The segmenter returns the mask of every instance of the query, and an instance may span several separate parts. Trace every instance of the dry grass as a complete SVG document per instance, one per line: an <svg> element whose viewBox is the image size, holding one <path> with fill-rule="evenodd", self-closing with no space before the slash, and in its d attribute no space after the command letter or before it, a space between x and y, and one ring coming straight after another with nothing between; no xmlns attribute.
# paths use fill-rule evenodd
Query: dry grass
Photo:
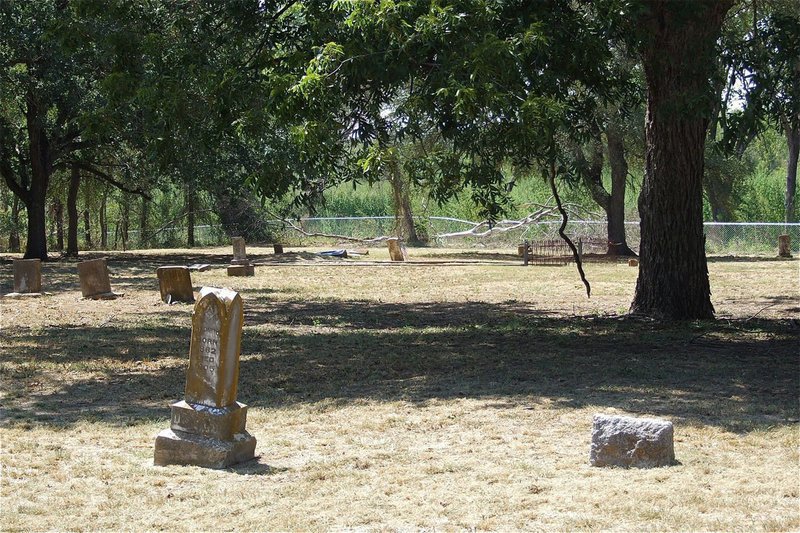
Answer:
<svg viewBox="0 0 800 533"><path fill-rule="evenodd" d="M798 399L800 395L798 261L714 259L709 263L718 321L711 323L662 324L621 318L632 297L637 270L622 263L589 263L594 297L587 301L572 267L519 267L500 252L479 255L435 249L411 251L415 258L449 264L355 265L296 253L275 261L266 249L248 249L265 262L252 278L227 278L223 268L192 274L195 286L228 286L242 292L246 306L239 398L251 406L247 428L258 438L258 460L225 471L152 466L154 436L168 425L168 403L181 398L188 351L191 306L161 304L153 271L161 264L228 261L228 249L112 255L112 288L126 296L116 301L81 301L73 263L52 263L43 266L47 297L0 302L0 374L2 395L0 527L4 530L196 530L443 529L800 530ZM587 466L591 415L599 411L665 417L675 421L677 466L651 470L596 469ZM0 266L0 293L10 292L10 264ZM363 259L386 260L386 252L379 248Z"/></svg>

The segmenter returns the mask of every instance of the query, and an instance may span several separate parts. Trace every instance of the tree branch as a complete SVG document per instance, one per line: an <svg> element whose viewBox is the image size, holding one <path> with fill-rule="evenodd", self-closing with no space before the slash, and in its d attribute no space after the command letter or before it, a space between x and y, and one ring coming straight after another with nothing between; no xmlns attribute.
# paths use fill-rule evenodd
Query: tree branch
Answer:
<svg viewBox="0 0 800 533"><path fill-rule="evenodd" d="M100 170L89 164L79 161L67 161L66 164L77 166L77 167L90 173L97 178L102 179L121 190L133 194L139 195L149 200L153 199L152 198L149 193L141 189L136 189L128 187L108 174Z"/></svg>
<svg viewBox="0 0 800 533"><path fill-rule="evenodd" d="M564 232L568 221L568 216L566 211L562 205L555 182L556 169L555 168L555 161L551 159L550 166L550 172L548 177L548 181L560 212L562 216L562 222L558 231L560 236L568 245L572 251L582 281L586 288L587 296L590 299L591 287L584 273L580 256L574 244Z"/></svg>

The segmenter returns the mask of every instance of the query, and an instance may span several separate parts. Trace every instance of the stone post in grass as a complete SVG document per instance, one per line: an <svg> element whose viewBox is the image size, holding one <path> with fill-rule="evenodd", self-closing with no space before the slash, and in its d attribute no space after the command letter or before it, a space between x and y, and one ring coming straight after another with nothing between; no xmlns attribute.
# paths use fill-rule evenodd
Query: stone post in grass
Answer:
<svg viewBox="0 0 800 533"><path fill-rule="evenodd" d="M114 299L123 295L112 292L110 283L107 260L104 258L80 262L77 266L82 295L84 298L93 299Z"/></svg>
<svg viewBox="0 0 800 533"><path fill-rule="evenodd" d="M211 468L222 468L254 458L256 439L245 430L247 406L236 400L239 373L240 348L243 320L243 303L238 293L227 289L203 288L193 312L189 363L185 388L185 398L171 406L171 425L157 436L155 444L154 463L161 466L173 464L194 465Z"/></svg>
<svg viewBox="0 0 800 533"><path fill-rule="evenodd" d="M14 294L35 296L33 295L40 295L41 291L41 259L14 259L13 264Z"/></svg>
<svg viewBox="0 0 800 533"><path fill-rule="evenodd" d="M233 253L234 256L230 266L227 269L228 276L254 276L254 267L247 258L246 252L245 241L243 237L232 237Z"/></svg>
<svg viewBox="0 0 800 533"><path fill-rule="evenodd" d="M194 302L193 286L191 281L190 268L183 266L163 266L156 269L159 285L160 293L162 301L168 304L179 302L190 303Z"/></svg>

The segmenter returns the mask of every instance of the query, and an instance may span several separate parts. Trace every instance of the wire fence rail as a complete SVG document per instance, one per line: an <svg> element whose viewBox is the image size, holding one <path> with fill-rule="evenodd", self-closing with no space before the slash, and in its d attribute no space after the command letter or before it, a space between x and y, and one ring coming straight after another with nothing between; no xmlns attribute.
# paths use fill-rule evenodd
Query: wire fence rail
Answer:
<svg viewBox="0 0 800 533"><path fill-rule="evenodd" d="M415 218L415 227L420 240L428 246L458 248L515 248L523 241L548 241L558 239L559 220L542 220L520 225L519 221L499 221L496 227L499 231L484 231L490 227L484 222L477 222L451 217L431 216ZM290 246L333 245L337 243L337 238L314 236L319 234L366 241L396 235L396 220L394 216L344 217L310 217L288 222L280 220L265 220L261 223L267 227L275 242ZM730 222L705 222L706 253L717 255L777 255L779 235L790 235L792 254L797 254L800 243L800 223ZM119 234L112 224L109 228L108 249L168 248L183 248L187 242L187 227L162 228L157 238L149 237L143 244L137 230L130 230L125 241L113 237ZM606 252L607 236L606 222L601 220L570 220L565 231L576 242L583 241L583 253L602 253ZM194 226L195 246L218 246L230 244L230 237L219 224ZM627 245L637 252L640 241L639 222L625 222ZM482 230L471 233L476 227Z"/></svg>

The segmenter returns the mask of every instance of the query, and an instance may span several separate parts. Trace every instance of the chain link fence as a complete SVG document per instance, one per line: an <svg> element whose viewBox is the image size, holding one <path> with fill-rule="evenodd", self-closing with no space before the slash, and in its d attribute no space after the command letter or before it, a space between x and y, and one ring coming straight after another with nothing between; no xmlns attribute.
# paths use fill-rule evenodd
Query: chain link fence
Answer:
<svg viewBox="0 0 800 533"><path fill-rule="evenodd" d="M558 239L559 220L549 220L520 225L518 221L501 221L493 229L487 225L457 218L432 216L415 218L415 227L421 240L429 246L456 248L515 248L523 241L541 241ZM278 220L267 220L263 222L275 237L275 241L291 246L333 245L344 241L334 236L367 240L396 235L396 222L393 216L374 217L321 217L305 218L289 223ZM790 235L792 253L796 256L800 247L800 224L768 223L722 223L706 222L704 226L706 237L706 252L715 255L777 255L778 236L784 234ZM107 235L107 249L177 248L186 247L188 237L186 227L163 228L142 242L138 230L129 230L125 240L112 224ZM576 243L582 242L583 253L606 253L606 221L588 220L570 220L565 231ZM195 246L223 246L231 242L221 225L195 225L194 232ZM638 222L625 222L627 243L634 251L638 251L640 238ZM93 248L97 248L100 244L95 242Z"/></svg>
<svg viewBox="0 0 800 533"><path fill-rule="evenodd" d="M558 229L561 221L551 220L515 227L510 222L498 230L481 236L462 234L477 227L475 222L449 217L418 217L415 221L417 232L430 246L460 248L514 248L524 240L537 241L558 239ZM800 224L768 223L724 223L706 222L704 226L707 253L715 255L777 255L778 235L790 234L793 254L798 251L800 243ZM320 217L303 219L293 223L309 234L338 235L351 238L370 239L381 236L394 235L396 218L389 216L379 217ZM565 231L574 241L582 240L584 253L604 253L607 240L606 222L593 220L570 220ZM309 245L320 243L320 237L306 236L278 221L274 221L275 233L288 244ZM627 244L635 251L639 249L640 235L638 222L625 222ZM476 233L485 233L489 228L485 225L477 228Z"/></svg>

